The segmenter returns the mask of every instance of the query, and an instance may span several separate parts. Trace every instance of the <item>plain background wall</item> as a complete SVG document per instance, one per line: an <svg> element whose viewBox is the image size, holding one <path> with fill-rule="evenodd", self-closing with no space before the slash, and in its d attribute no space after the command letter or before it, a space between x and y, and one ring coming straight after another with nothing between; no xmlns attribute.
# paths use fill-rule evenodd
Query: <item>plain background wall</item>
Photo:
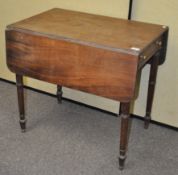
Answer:
<svg viewBox="0 0 178 175"><path fill-rule="evenodd" d="M176 72L176 67L178 64L178 49L176 50L178 43L177 39L178 35L178 26L176 18L178 14L178 0L168 0L170 1L160 0L155 1L153 0L134 0L133 13L133 19L147 22L156 23L167 25L170 27L169 44L167 58L166 62L159 69L154 103L153 108L153 119L157 121L178 127L178 111L176 103L178 100L178 96L176 91L178 82L178 72ZM44 11L51 8L56 7L81 11L98 14L123 18L127 18L129 0L97 0L93 1L89 0L44 0L27 1L21 0L8 0L4 1L0 0L0 5L0 73L0 77L8 80L15 81L14 76L7 68L5 58L5 46L4 31L6 25ZM71 99L78 101L110 111L116 113L118 112L119 103L114 101L80 92L64 88L64 96ZM146 98L148 76L149 70L149 66L146 66L143 71L139 96L134 106L134 113L144 116L145 112ZM51 84L46 83L28 78L25 78L25 84L32 87L52 93L56 93L56 86Z"/></svg>

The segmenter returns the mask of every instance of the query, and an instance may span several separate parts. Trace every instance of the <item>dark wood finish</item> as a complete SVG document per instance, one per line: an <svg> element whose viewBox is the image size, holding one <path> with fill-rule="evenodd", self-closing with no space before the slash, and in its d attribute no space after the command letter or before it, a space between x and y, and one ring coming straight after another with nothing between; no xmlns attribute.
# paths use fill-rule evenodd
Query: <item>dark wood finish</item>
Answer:
<svg viewBox="0 0 178 175"><path fill-rule="evenodd" d="M57 96L59 101L61 101L62 93L62 86L68 87L119 101L121 102L121 126L120 149L120 155L119 159L120 169L123 169L126 156L128 137L130 108L130 104L135 98L135 86L138 72L151 60L151 64L150 83L148 93L147 117L151 112L154 90L154 86L152 86L152 81L156 75L156 67L158 64L158 60L155 56L158 52L160 56L159 64L164 63L167 41L168 27L164 26L139 22L77 12L60 9L53 9L48 11L16 23L8 26L6 30L6 40L7 64L10 70L17 74L18 94L21 121L25 121L23 95L23 86L22 77L23 75L56 84L57 85Z"/></svg>
<svg viewBox="0 0 178 175"><path fill-rule="evenodd" d="M157 73L159 61L160 54L158 52L156 55L155 54L151 60L149 81L148 88L147 99L146 112L144 125L145 129L147 129L149 125L151 118L151 113L153 101L154 94L156 82Z"/></svg>
<svg viewBox="0 0 178 175"><path fill-rule="evenodd" d="M48 38L41 36L29 34L13 30L6 31L7 53L7 64L10 70L19 74L23 74L37 79L79 90L116 100L121 101L129 101L133 98L136 78L138 57L124 53L120 53L112 51L94 47L72 43L70 42Z"/></svg>
<svg viewBox="0 0 178 175"><path fill-rule="evenodd" d="M16 79L17 91L18 99L18 103L20 118L19 122L21 127L21 131L24 132L25 132L26 128L26 121L25 116L24 103L24 99L23 84L23 79L22 75L20 75L16 74Z"/></svg>
<svg viewBox="0 0 178 175"><path fill-rule="evenodd" d="M62 103L62 94L63 94L62 90L62 86L58 85L57 86L57 94L56 92L58 103Z"/></svg>
<svg viewBox="0 0 178 175"><path fill-rule="evenodd" d="M128 20L131 20L132 14L132 12L133 0L129 0L129 9L128 16Z"/></svg>
<svg viewBox="0 0 178 175"><path fill-rule="evenodd" d="M130 109L130 103L121 103L120 106L120 112L121 122L120 139L120 149L119 164L119 168L122 170L124 167L124 165L126 157L127 147L128 143L129 129L129 125Z"/></svg>
<svg viewBox="0 0 178 175"><path fill-rule="evenodd" d="M162 36L162 48L160 54L159 61L159 65L163 64L165 62L167 49L168 37L168 29L167 32L166 30Z"/></svg>
<svg viewBox="0 0 178 175"><path fill-rule="evenodd" d="M140 59L138 69L141 69L146 63L150 61L150 59L154 56L152 55L156 55L154 54L158 52L160 53L163 52L163 47L164 49L163 44L163 39L164 41L163 37L161 37L159 38L145 49L145 51L144 49L141 55L140 54Z"/></svg>
<svg viewBox="0 0 178 175"><path fill-rule="evenodd" d="M130 48L134 47L139 48L141 52L145 48L160 36L168 29L163 27L165 26L133 21L116 18L90 14L56 8L16 23L8 26L8 29L21 30L34 34L41 35L45 36L49 38L56 39L65 40L84 45L90 45L90 46L106 48L114 51L118 50L118 52L129 52L133 53L136 52Z"/></svg>

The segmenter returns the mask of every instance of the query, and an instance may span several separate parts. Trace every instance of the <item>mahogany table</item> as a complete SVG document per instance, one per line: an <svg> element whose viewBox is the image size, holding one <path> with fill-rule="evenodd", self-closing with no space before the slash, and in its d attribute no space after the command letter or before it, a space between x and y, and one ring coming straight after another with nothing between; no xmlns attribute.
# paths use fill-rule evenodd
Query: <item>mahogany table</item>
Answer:
<svg viewBox="0 0 178 175"><path fill-rule="evenodd" d="M121 169L123 169L126 156L128 136L130 108L130 104L135 98L135 88L137 80L142 68L148 63L151 67L150 72L147 103L145 119L145 127L147 128L149 124L156 80L158 66L164 62L166 53L168 30L168 26L157 25L133 21L72 11L55 8L27 19L8 26L6 30L6 40L7 64L10 70L16 74L16 78L18 95L18 100L20 116L20 125L23 132L26 128L26 121L24 111L23 78L24 75L30 77L52 83L57 85L57 95L60 103L62 92L62 86L79 90L122 102L121 103L120 114L121 119L120 148L119 164Z"/></svg>

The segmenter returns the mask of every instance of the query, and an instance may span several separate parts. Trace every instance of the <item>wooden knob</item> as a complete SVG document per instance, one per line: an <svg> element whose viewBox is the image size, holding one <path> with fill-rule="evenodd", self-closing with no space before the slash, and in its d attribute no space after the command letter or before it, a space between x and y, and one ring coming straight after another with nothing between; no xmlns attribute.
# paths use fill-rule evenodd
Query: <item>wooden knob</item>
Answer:
<svg viewBox="0 0 178 175"><path fill-rule="evenodd" d="M162 44L162 41L158 41L155 43L159 46L163 45Z"/></svg>
<svg viewBox="0 0 178 175"><path fill-rule="evenodd" d="M143 59L146 59L148 57L145 55L141 55L142 60Z"/></svg>

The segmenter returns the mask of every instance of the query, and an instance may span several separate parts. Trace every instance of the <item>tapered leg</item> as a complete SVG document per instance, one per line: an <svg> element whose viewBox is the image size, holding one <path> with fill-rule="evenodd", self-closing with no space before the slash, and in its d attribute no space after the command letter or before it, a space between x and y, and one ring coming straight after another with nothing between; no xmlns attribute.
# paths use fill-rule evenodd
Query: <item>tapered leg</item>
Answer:
<svg viewBox="0 0 178 175"><path fill-rule="evenodd" d="M123 170L126 157L127 147L128 143L129 129L129 125L130 109L130 103L121 103L120 106L121 104L120 110L121 124L120 145L120 151L119 162L119 166L120 170Z"/></svg>
<svg viewBox="0 0 178 175"><path fill-rule="evenodd" d="M23 83L23 76L21 75L17 75L16 73L16 80L17 90L18 100L18 104L20 117L19 124L20 122L21 131L24 132L25 132L26 128L26 121L25 117L24 104L24 98Z"/></svg>
<svg viewBox="0 0 178 175"><path fill-rule="evenodd" d="M153 57L151 61L150 71L149 82L148 89L147 98L146 113L144 121L144 127L146 130L149 126L149 125L151 118L151 113L153 101L154 94L156 82L157 73L158 67L159 59L158 55L157 55Z"/></svg>
<svg viewBox="0 0 178 175"><path fill-rule="evenodd" d="M57 86L57 97L58 103L62 103L62 94L63 94L62 90L62 86L58 85Z"/></svg>

